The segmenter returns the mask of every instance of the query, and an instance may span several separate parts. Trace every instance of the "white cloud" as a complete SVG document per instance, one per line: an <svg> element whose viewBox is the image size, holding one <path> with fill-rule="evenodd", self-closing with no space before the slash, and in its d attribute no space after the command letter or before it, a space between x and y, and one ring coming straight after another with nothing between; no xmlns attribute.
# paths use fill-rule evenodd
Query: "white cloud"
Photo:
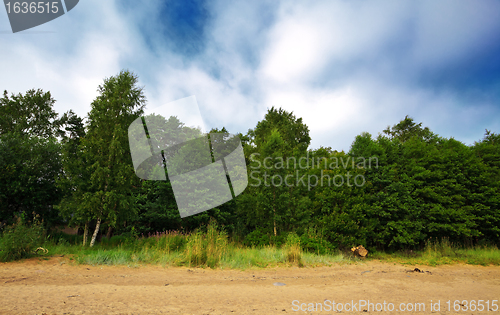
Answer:
<svg viewBox="0 0 500 315"><path fill-rule="evenodd" d="M37 87L51 92L56 101L56 110L61 113L73 108L79 116L85 116L103 80L125 68L137 73L148 98L148 109L194 94L208 128L225 126L232 132L245 132L263 118L267 109L273 106L292 111L310 127L313 147L326 146L347 150L357 134L366 131L376 134L389 125L393 125L408 114L444 136L453 136L468 143L481 138L484 128L500 131L498 112L489 101L478 100L476 104L466 104L460 95L451 91L432 91L414 82L422 69L464 63L468 55L484 48L500 29L499 2L440 2L430 1L410 2L286 1L280 2L211 2L209 7L211 19L205 29L205 51L193 56L178 55L169 49L169 43L162 44L163 36L153 16L160 5L159 1L142 3L88 0L81 3L65 16L39 27L39 31L55 31L51 33L0 34L0 89L18 93Z"/></svg>

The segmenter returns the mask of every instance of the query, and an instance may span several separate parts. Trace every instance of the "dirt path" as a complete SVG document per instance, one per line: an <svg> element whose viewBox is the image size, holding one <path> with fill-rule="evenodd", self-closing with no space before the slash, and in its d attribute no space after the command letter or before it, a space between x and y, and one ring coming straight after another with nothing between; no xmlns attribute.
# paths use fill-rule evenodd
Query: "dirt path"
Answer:
<svg viewBox="0 0 500 315"><path fill-rule="evenodd" d="M335 309L343 308L342 313L357 314L373 313L380 314L398 313L409 314L499 314L500 292L500 267L488 267L459 265L435 267L417 266L405 266L372 262L316 268L280 268L239 271L235 270L216 270L192 268L167 268L152 266L134 268L110 266L72 266L66 259L58 257L47 261L34 259L18 263L0 263L0 314L208 314L333 314L331 301L335 301ZM465 301L483 300L483 311L465 311ZM456 305L461 311L457 312L453 310L455 300L459 300L464 306ZM407 272L417 267L424 272ZM491 309L488 313L486 302ZM438 302L441 310L436 310Z"/></svg>

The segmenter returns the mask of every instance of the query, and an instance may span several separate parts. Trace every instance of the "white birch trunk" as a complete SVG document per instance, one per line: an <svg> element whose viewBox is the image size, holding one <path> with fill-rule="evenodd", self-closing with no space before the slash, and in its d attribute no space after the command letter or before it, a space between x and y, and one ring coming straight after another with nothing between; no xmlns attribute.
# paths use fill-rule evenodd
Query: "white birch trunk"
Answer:
<svg viewBox="0 0 500 315"><path fill-rule="evenodd" d="M99 231L100 226L101 222L101 221L100 217L97 221L96 227L91 240L90 247L94 247L93 246L95 243L96 238Z"/></svg>

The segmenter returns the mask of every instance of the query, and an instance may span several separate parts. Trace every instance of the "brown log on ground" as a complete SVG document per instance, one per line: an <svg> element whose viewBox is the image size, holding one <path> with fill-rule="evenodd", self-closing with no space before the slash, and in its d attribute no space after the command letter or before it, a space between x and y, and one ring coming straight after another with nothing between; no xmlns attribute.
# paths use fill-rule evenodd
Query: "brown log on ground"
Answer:
<svg viewBox="0 0 500 315"><path fill-rule="evenodd" d="M360 246L351 248L351 250L353 253L353 255L359 257L363 259L367 257L368 252L361 244Z"/></svg>
<svg viewBox="0 0 500 315"><path fill-rule="evenodd" d="M367 256L368 252L361 244L359 247L358 245L358 254L363 258L365 258Z"/></svg>

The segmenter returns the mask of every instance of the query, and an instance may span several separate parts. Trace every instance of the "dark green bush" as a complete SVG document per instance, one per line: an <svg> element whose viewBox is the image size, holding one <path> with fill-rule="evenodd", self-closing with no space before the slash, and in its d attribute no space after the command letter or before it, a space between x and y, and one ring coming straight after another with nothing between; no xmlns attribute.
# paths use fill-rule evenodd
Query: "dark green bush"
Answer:
<svg viewBox="0 0 500 315"><path fill-rule="evenodd" d="M129 242L129 237L125 235L115 235L108 239L107 237L102 237L100 241L102 245L108 246L110 247L114 247L125 244L128 242Z"/></svg>
<svg viewBox="0 0 500 315"><path fill-rule="evenodd" d="M276 236L267 234L258 229L251 232L244 238L243 243L246 246L252 246L259 247L273 245L279 247L286 243L287 233L280 234Z"/></svg>
<svg viewBox="0 0 500 315"><path fill-rule="evenodd" d="M270 239L268 235L257 229L248 234L245 238L243 242L244 245L249 246L262 247L270 244Z"/></svg>
<svg viewBox="0 0 500 315"><path fill-rule="evenodd" d="M301 246L303 250L308 252L323 255L327 254L332 252L335 248L330 242L326 240L322 234L317 232L317 230L313 228L309 228L300 236L300 240Z"/></svg>
<svg viewBox="0 0 500 315"><path fill-rule="evenodd" d="M56 233L52 233L48 236L48 240L54 243L55 244L62 245L66 244L71 245L81 245L83 241L83 236L81 235L72 235L61 232L54 232Z"/></svg>
<svg viewBox="0 0 500 315"><path fill-rule="evenodd" d="M30 257L36 249L37 247L41 246L44 240L44 230L42 224L36 221L30 225L27 225L19 219L18 223L12 225L5 228L0 243L0 261L10 261Z"/></svg>

